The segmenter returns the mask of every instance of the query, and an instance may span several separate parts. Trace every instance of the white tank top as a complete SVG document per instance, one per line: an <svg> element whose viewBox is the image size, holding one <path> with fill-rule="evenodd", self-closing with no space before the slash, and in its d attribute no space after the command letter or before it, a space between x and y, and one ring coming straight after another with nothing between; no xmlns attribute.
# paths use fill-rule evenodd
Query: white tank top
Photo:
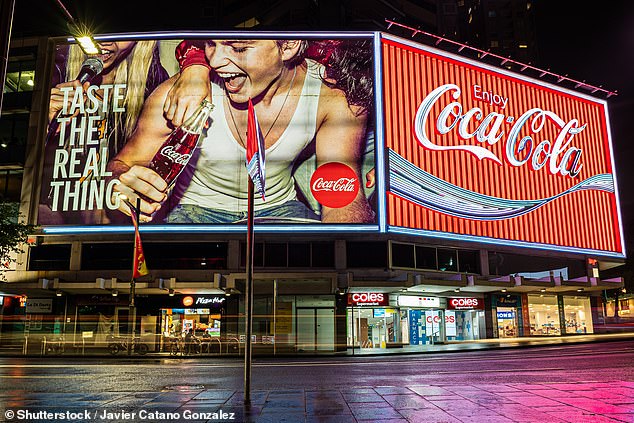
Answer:
<svg viewBox="0 0 634 423"><path fill-rule="evenodd" d="M245 164L246 151L234 137L228 125L225 115L224 88L212 83L212 100L215 107L211 114L212 122L205 138L200 142L192 159L180 177L174 193L176 198L180 198L180 204L188 204L234 212L247 211L247 172ZM298 104L289 124L277 141L266 150L265 161L266 203L256 194L254 206L257 210L280 205L297 198L292 173L293 163L299 154L311 141L315 137L317 112L322 81L320 77L322 70L322 65L308 59L308 69Z"/></svg>

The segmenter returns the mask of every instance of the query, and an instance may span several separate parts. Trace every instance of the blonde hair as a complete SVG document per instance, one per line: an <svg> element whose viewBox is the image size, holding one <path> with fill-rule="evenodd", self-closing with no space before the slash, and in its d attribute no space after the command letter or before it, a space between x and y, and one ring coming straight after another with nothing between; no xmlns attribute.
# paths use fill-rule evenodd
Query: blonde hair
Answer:
<svg viewBox="0 0 634 423"><path fill-rule="evenodd" d="M113 70L114 74L114 84L126 84L123 106L126 110L124 123L120 114L115 114L115 152L122 146L134 130L145 99L145 92L148 73L152 62L154 51L157 45L157 41L142 41L137 41L128 54ZM67 80L78 74L84 61L87 57L77 45L72 45L69 52L66 72ZM121 128L122 139L119 140L118 128Z"/></svg>

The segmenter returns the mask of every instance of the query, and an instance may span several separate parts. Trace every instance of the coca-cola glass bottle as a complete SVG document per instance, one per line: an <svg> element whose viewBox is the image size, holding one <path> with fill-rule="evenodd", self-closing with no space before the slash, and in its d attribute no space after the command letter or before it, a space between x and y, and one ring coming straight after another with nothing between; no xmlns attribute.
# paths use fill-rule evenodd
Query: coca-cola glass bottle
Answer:
<svg viewBox="0 0 634 423"><path fill-rule="evenodd" d="M182 126L174 129L173 131L157 152L149 164L149 168L153 170L157 173L167 182L168 188L172 186L191 158L198 143L208 118L215 105L204 99L201 104L190 118L185 121Z"/></svg>

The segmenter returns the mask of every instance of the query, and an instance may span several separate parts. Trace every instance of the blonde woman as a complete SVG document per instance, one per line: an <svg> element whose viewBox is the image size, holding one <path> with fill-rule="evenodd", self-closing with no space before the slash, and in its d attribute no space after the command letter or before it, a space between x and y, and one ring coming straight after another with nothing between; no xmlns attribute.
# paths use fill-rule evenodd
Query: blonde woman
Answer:
<svg viewBox="0 0 634 423"><path fill-rule="evenodd" d="M68 139L69 130L64 131L64 139L59 139L61 133L60 128L47 139L39 224L55 224L68 223L91 224L107 223L102 209L94 204L81 204L76 207L70 207L66 210L58 204L52 204L53 182L61 183L71 179L54 170L54 158L64 154L58 150L83 149L83 154L78 155L80 162L78 168L83 169L87 158L96 150L100 156L106 151L108 157L100 157L98 161L108 160L121 150L134 130L144 102L154 89L169 77L160 62L157 41L113 41L98 43L102 54L95 56L103 60L103 72L89 82L84 83L83 90L84 103L87 109L94 108L96 112L76 112L80 108L71 106L75 98L76 89L80 85L76 78L86 57L77 45L60 48L57 54L49 105L48 123L66 122L64 118L75 117L74 124L91 116L99 115L91 126L97 129L90 134L86 132L85 137L90 136L91 143ZM100 175L82 175L81 184L87 179L101 179ZM96 86L92 96L85 95L90 85ZM123 90L117 91L108 87L113 85L124 86ZM105 103L107 107L95 107L91 104L95 99L101 106ZM114 95L119 96L117 104L113 104Z"/></svg>

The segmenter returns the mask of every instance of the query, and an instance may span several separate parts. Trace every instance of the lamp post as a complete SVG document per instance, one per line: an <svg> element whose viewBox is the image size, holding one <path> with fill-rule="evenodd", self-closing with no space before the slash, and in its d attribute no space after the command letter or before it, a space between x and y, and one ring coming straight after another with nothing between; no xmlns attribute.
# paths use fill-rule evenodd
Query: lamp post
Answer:
<svg viewBox="0 0 634 423"><path fill-rule="evenodd" d="M136 328L135 285L136 285L135 274L135 269L133 269L130 285L129 308L129 317L130 339L128 343L128 355L131 355L134 348L134 340ZM120 195L119 198L124 201L129 208L131 213L134 213L136 219L137 225L140 223L140 204L141 200L137 196L136 207L133 206L125 195ZM136 237L133 249L133 257L136 257ZM135 261L133 258L133 266L134 268ZM135 232L135 238L136 236L136 230Z"/></svg>

